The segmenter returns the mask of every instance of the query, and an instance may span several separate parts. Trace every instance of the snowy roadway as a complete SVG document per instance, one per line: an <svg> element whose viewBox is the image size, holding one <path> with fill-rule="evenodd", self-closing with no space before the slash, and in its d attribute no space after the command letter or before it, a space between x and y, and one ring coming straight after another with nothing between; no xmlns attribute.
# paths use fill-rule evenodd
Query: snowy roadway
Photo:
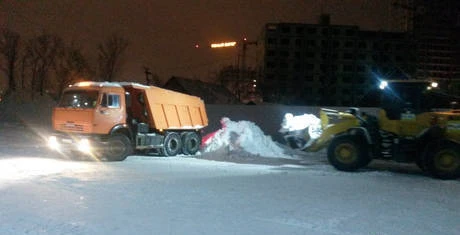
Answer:
<svg viewBox="0 0 460 235"><path fill-rule="evenodd" d="M1 123L0 148L0 234L219 234L423 234L460 234L460 180L442 181L423 176L413 165L405 165L374 163L368 168L358 173L348 173L336 171L324 161L324 153L305 155L303 160L283 159L241 156L220 151L206 153L196 158L184 157L157 157L131 156L122 162L71 161L47 157L47 153L36 136L16 123Z"/></svg>
<svg viewBox="0 0 460 235"><path fill-rule="evenodd" d="M327 165L313 165L309 166L241 164L179 157L167 158L132 156L125 161L113 163L79 162L42 158L20 157L0 159L0 190L2 197L0 204L0 234L411 234L459 234L460 185L458 181L440 181L417 175L374 170L355 174L338 172Z"/></svg>

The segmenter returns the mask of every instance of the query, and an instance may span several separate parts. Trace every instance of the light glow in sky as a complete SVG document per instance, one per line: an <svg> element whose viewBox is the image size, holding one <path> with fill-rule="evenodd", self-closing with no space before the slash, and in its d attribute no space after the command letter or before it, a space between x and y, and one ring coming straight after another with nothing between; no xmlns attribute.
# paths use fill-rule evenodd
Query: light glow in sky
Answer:
<svg viewBox="0 0 460 235"><path fill-rule="evenodd" d="M211 44L211 48L215 48L230 47L235 47L237 43L234 41L230 42L215 43Z"/></svg>

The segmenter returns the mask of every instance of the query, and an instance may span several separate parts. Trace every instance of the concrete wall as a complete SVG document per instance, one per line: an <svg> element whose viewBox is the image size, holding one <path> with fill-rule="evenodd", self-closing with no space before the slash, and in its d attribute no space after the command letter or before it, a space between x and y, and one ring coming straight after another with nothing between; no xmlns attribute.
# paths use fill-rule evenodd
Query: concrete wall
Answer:
<svg viewBox="0 0 460 235"><path fill-rule="evenodd" d="M267 135L272 136L272 139L279 142L284 143L282 136L278 131L280 129L283 118L286 113L291 113L295 115L299 115L307 113L315 115L319 117L319 111L321 107L309 106L297 106L275 105L206 105L206 108L209 121L209 125L204 130L204 134L208 134L221 128L220 120L224 117L228 117L233 121L242 121L242 120L254 122ZM361 108L360 110L371 114L375 114L377 109L373 108ZM346 111L349 107L324 107L326 108L335 109L341 111Z"/></svg>

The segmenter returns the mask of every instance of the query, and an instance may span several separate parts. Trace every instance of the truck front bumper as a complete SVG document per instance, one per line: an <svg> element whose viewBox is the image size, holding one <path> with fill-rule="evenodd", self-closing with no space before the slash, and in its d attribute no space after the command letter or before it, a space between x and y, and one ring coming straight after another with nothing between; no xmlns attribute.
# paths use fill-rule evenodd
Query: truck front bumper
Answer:
<svg viewBox="0 0 460 235"><path fill-rule="evenodd" d="M48 138L48 147L51 149L60 153L66 154L74 152L78 152L82 154L89 155L94 154L98 148L96 143L98 143L97 137L85 135L70 135L59 133L55 133Z"/></svg>

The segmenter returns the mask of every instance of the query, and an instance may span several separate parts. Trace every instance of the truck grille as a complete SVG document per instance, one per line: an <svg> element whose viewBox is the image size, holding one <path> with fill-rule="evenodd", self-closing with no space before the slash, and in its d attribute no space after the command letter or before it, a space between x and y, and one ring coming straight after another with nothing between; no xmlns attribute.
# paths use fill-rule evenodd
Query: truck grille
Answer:
<svg viewBox="0 0 460 235"><path fill-rule="evenodd" d="M69 123L60 123L58 126L58 127L60 131L71 132L85 132L89 131L88 129L88 125L83 124Z"/></svg>

